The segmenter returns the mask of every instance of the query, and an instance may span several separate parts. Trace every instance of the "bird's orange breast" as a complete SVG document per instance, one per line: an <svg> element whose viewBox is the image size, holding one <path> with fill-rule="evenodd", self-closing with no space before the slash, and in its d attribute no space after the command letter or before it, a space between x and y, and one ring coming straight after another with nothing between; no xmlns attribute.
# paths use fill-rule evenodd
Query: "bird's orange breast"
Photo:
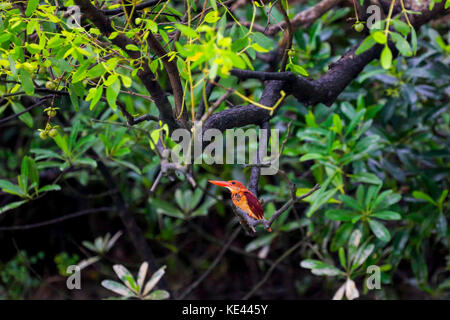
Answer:
<svg viewBox="0 0 450 320"><path fill-rule="evenodd" d="M248 199L248 196L243 192L232 193L232 200L235 205L245 212L252 218L257 220L260 219L264 219L262 208L260 210L256 210L258 212L254 212L255 210L252 210L250 203L249 205L249 200L254 200L252 199ZM258 204L260 208L261 207L258 200L257 200L255 196L255 200L258 201L257 206ZM253 204L253 207L255 207L255 204Z"/></svg>

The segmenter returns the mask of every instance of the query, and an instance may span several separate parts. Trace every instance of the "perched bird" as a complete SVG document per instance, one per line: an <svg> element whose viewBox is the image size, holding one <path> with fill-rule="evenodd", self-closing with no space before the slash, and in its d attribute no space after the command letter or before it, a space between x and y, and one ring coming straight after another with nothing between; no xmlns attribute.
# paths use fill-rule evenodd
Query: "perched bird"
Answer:
<svg viewBox="0 0 450 320"><path fill-rule="evenodd" d="M209 180L210 183L220 186L225 187L230 190L232 200L234 205L238 207L245 212L252 218L256 220L264 219L264 212L262 207L259 201L255 195L244 186L241 182L233 180L227 181L217 181ZM266 229L271 232L271 228Z"/></svg>

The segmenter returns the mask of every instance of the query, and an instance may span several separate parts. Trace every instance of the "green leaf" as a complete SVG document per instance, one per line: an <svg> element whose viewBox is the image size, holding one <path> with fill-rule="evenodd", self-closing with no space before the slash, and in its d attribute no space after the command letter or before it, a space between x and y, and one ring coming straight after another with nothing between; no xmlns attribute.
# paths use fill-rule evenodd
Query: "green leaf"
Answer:
<svg viewBox="0 0 450 320"><path fill-rule="evenodd" d="M194 39L199 37L198 33L196 31L189 27L181 24L176 23L175 26L178 30L180 30L182 34L186 36Z"/></svg>
<svg viewBox="0 0 450 320"><path fill-rule="evenodd" d="M286 67L294 72L306 77L309 76L308 72L301 66L296 64L290 63ZM265 49L267 53L267 51L265 48L264 51Z"/></svg>
<svg viewBox="0 0 450 320"><path fill-rule="evenodd" d="M163 214L177 218L185 219L184 218L184 214L178 209L170 203L159 199L151 199L150 201L153 206L155 207L158 214Z"/></svg>
<svg viewBox="0 0 450 320"><path fill-rule="evenodd" d="M357 56L358 55L368 50L373 47L376 43L376 42L372 36L368 36L361 44L357 49L355 52Z"/></svg>
<svg viewBox="0 0 450 320"><path fill-rule="evenodd" d="M395 19L394 21L393 19L393 24L396 30L402 34L404 35L402 36L407 36L411 29L408 24L400 20Z"/></svg>
<svg viewBox="0 0 450 320"><path fill-rule="evenodd" d="M18 176L19 181L19 185L25 194L28 190L28 183L29 179L28 174L29 169L28 160L27 162L28 157L26 156L22 159L21 166L21 173L19 177Z"/></svg>
<svg viewBox="0 0 450 320"><path fill-rule="evenodd" d="M390 234L387 228L381 223L375 220L371 220L373 219L369 220L369 224L370 228L375 235L376 237L385 242L389 242L391 238Z"/></svg>
<svg viewBox="0 0 450 320"><path fill-rule="evenodd" d="M137 166L130 162L122 160L115 158L114 161L134 171L138 174L141 175L142 173L140 169Z"/></svg>
<svg viewBox="0 0 450 320"><path fill-rule="evenodd" d="M25 13L27 17L29 16L35 11L39 4L39 0L28 0L27 8L26 9Z"/></svg>
<svg viewBox="0 0 450 320"><path fill-rule="evenodd" d="M348 240L348 258L351 262L355 256L357 250L360 244L362 236L362 232L358 229L355 229L351 234Z"/></svg>
<svg viewBox="0 0 450 320"><path fill-rule="evenodd" d="M21 168L21 176L22 176L30 181L30 184L34 184L35 185L35 189L37 189L39 184L39 176L37 168L35 161L31 158L27 156L25 156L22 161ZM26 185L26 181L23 181L25 186Z"/></svg>
<svg viewBox="0 0 450 320"><path fill-rule="evenodd" d="M361 246L355 256L354 261L352 266L352 270L356 269L356 268L364 263L373 251L375 247L375 245L373 244L367 244L362 246Z"/></svg>
<svg viewBox="0 0 450 320"><path fill-rule="evenodd" d="M352 231L353 227L353 223L349 222L348 222L341 225L336 232L332 240L331 246L331 250L334 251L338 250L338 248L344 246L348 239Z"/></svg>
<svg viewBox="0 0 450 320"><path fill-rule="evenodd" d="M219 11L214 10L205 15L205 16L204 20L208 23L212 24L216 22L220 19L218 12Z"/></svg>
<svg viewBox="0 0 450 320"><path fill-rule="evenodd" d="M215 10L217 10L217 5L216 0L209 0L211 7Z"/></svg>
<svg viewBox="0 0 450 320"><path fill-rule="evenodd" d="M142 292L143 295L147 295L156 285L158 283L165 273L166 266L165 265L160 268L154 273L146 284L143 291Z"/></svg>
<svg viewBox="0 0 450 320"><path fill-rule="evenodd" d="M1 189L5 192L22 197L23 197L26 195L23 191L19 186L12 183L6 180L0 180L0 189Z"/></svg>
<svg viewBox="0 0 450 320"><path fill-rule="evenodd" d="M137 287L136 281L130 272L125 266L118 264L117 264L113 266L113 269L118 277L127 287L133 291L136 291Z"/></svg>
<svg viewBox="0 0 450 320"><path fill-rule="evenodd" d="M306 259L306 260L301 261L300 266L307 269L312 269L312 273L316 275L336 276L342 273L339 269L331 265L325 263L321 261L312 259Z"/></svg>
<svg viewBox="0 0 450 320"><path fill-rule="evenodd" d="M272 40L260 32L254 32L251 36L253 41L257 43L258 43L258 45L265 49L270 51L271 50L273 49L273 44Z"/></svg>
<svg viewBox="0 0 450 320"><path fill-rule="evenodd" d="M212 206L217 202L214 198L208 197L203 203L200 207L198 207L193 213L192 211L191 217L194 217L208 214L208 209Z"/></svg>
<svg viewBox="0 0 450 320"><path fill-rule="evenodd" d="M380 59L382 67L386 70L390 68L392 63L392 53L388 46L386 45L382 51Z"/></svg>
<svg viewBox="0 0 450 320"><path fill-rule="evenodd" d="M108 86L106 92L106 96L109 106L114 110L116 110L117 106L116 105L116 100L120 92L121 84L120 85L120 80L117 78L112 84Z"/></svg>
<svg viewBox="0 0 450 320"><path fill-rule="evenodd" d="M69 86L69 94L70 100L72 104L74 107L75 111L78 111L79 109L79 102L78 97L76 93L75 84L73 83L72 82Z"/></svg>
<svg viewBox="0 0 450 320"><path fill-rule="evenodd" d="M110 280L103 280L101 283L101 285L107 289L116 293L122 296L126 297L130 297L134 296L134 293L129 289L120 283Z"/></svg>
<svg viewBox="0 0 450 320"><path fill-rule="evenodd" d="M54 139L54 140L57 145L64 153L67 157L70 157L71 155L70 151L68 147L67 139L67 135L61 136L63 135L57 135Z"/></svg>
<svg viewBox="0 0 450 320"><path fill-rule="evenodd" d="M424 254L421 250L415 249L417 250L412 250L411 255L411 266L415 276L420 284L426 284L428 276L428 272L427 261Z"/></svg>
<svg viewBox="0 0 450 320"><path fill-rule="evenodd" d="M158 26L156 22L152 20L147 20L146 23L146 27L149 28L152 33L157 33L158 31Z"/></svg>
<svg viewBox="0 0 450 320"><path fill-rule="evenodd" d="M102 95L103 91L103 85L101 85L93 90L95 90L95 94L94 92L90 105L90 110L94 110L93 109L100 99Z"/></svg>
<svg viewBox="0 0 450 320"><path fill-rule="evenodd" d="M393 40L396 46L396 47L403 56L408 57L412 56L412 51L408 41L399 34L394 32L391 32L391 37Z"/></svg>
<svg viewBox="0 0 450 320"><path fill-rule="evenodd" d="M326 212L325 214L328 219L329 219L337 221L351 221L356 215L353 211L340 209L332 209L327 211Z"/></svg>
<svg viewBox="0 0 450 320"><path fill-rule="evenodd" d="M107 71L102 63L98 63L98 64L91 68L87 73L86 77L91 78L97 78L103 76L106 72Z"/></svg>
<svg viewBox="0 0 450 320"><path fill-rule="evenodd" d="M25 123L28 127L32 128L33 126L33 119L29 112L27 112L19 116L19 119ZM15 114L22 112L26 109L19 103L17 103L13 101L11 104L11 106Z"/></svg>
<svg viewBox="0 0 450 320"><path fill-rule="evenodd" d="M380 31L375 31L377 32L372 33L372 36L375 41L380 44L386 44L387 40L387 38L384 32Z"/></svg>
<svg viewBox="0 0 450 320"><path fill-rule="evenodd" d="M124 75L120 75L123 85L128 88L130 87L132 83L132 79L129 77Z"/></svg>
<svg viewBox="0 0 450 320"><path fill-rule="evenodd" d="M364 172L360 172L362 173L359 173L352 175L352 179L356 181L356 182L360 182L374 184L378 185L382 184L382 180L381 180L375 175L371 173Z"/></svg>
<svg viewBox="0 0 450 320"><path fill-rule="evenodd" d="M81 165L85 165L93 167L91 168L95 168L97 167L97 163L94 159L83 157L85 158L77 158L74 162L74 164Z"/></svg>
<svg viewBox="0 0 450 320"><path fill-rule="evenodd" d="M301 162L311 160L321 159L325 157L324 156L320 154L316 153L309 153L304 155L298 160Z"/></svg>
<svg viewBox="0 0 450 320"><path fill-rule="evenodd" d="M68 142L68 149L71 150L72 150L75 144L78 135L79 129L80 131L81 124L80 120L77 120L73 125L71 130Z"/></svg>
<svg viewBox="0 0 450 320"><path fill-rule="evenodd" d="M246 245L245 250L245 251L249 252L255 250L264 246L269 245L276 235L276 234L271 233L269 234L268 234L260 236Z"/></svg>
<svg viewBox="0 0 450 320"><path fill-rule="evenodd" d="M0 35L0 44L2 44L4 42L8 41L12 36L12 34L10 33L2 33L4 34Z"/></svg>
<svg viewBox="0 0 450 320"><path fill-rule="evenodd" d="M343 268L345 269L346 267L346 260L345 251L343 247L340 247L338 252L339 256L340 263Z"/></svg>
<svg viewBox="0 0 450 320"><path fill-rule="evenodd" d="M347 127L347 129L345 133L345 137L346 136L354 130L354 129L358 124L364 115L366 110L365 109L361 109L363 110L358 111L354 117L352 119L350 123Z"/></svg>
<svg viewBox="0 0 450 320"><path fill-rule="evenodd" d="M339 195L339 199L344 202L345 205L358 211L363 211L364 209L355 199L347 195L341 195L343 194Z"/></svg>
<svg viewBox="0 0 450 320"><path fill-rule="evenodd" d="M363 207L364 207L364 196L365 192L364 188L362 184L360 184L357 189L356 194L356 198L359 204Z"/></svg>
<svg viewBox="0 0 450 320"><path fill-rule="evenodd" d="M366 197L364 203L364 207L366 208L370 208L370 205L373 199L376 197L380 190L382 185L381 184L377 186L370 186L367 192Z"/></svg>
<svg viewBox="0 0 450 320"><path fill-rule="evenodd" d="M132 44L128 44L125 46L126 50L133 51L139 51L139 49L136 45Z"/></svg>
<svg viewBox="0 0 450 320"><path fill-rule="evenodd" d="M401 219L401 215L399 213L391 211L381 211L372 214L371 217L373 217L384 220L399 220Z"/></svg>
<svg viewBox="0 0 450 320"><path fill-rule="evenodd" d="M338 114L333 114L333 127L336 132L336 133L341 134L342 132L342 122Z"/></svg>
<svg viewBox="0 0 450 320"><path fill-rule="evenodd" d="M329 190L321 192L321 190L323 190L324 190L326 186L321 187L324 188L319 191L319 192L314 193L311 197L311 199L310 203L312 204L309 208L306 214L307 217L311 217L314 212L319 209L319 207L326 203L334 196L337 191L337 189L336 188Z"/></svg>
<svg viewBox="0 0 450 320"><path fill-rule="evenodd" d="M22 68L19 71L19 78L21 83L24 90L27 95L33 95L35 90L31 75L27 71Z"/></svg>
<svg viewBox="0 0 450 320"><path fill-rule="evenodd" d="M22 201L18 201L10 203L8 205L1 207L0 208L0 214L4 213L9 210L16 208L27 202L29 200L20 200Z"/></svg>
<svg viewBox="0 0 450 320"><path fill-rule="evenodd" d="M417 191L413 191L412 195L413 195L414 198L427 201L436 206L438 206L437 205L436 201L432 199L429 195L424 193L425 192Z"/></svg>
<svg viewBox="0 0 450 320"><path fill-rule="evenodd" d="M54 191L58 191L62 189L61 188L59 185L55 184L50 184L52 185L47 185L39 189L39 193L42 192Z"/></svg>
<svg viewBox="0 0 450 320"><path fill-rule="evenodd" d="M401 199L401 195L392 193L392 190L387 190L378 196L372 204L372 207L373 211L379 211L389 207L390 206L400 201Z"/></svg>
<svg viewBox="0 0 450 320"><path fill-rule="evenodd" d="M443 190L439 199L438 203L442 206L449 192L449 191L450 190L447 189Z"/></svg>
<svg viewBox="0 0 450 320"><path fill-rule="evenodd" d="M164 300L169 298L170 296L170 295L167 291L163 290L155 290L145 297L146 300Z"/></svg>
<svg viewBox="0 0 450 320"><path fill-rule="evenodd" d="M411 41L413 53L415 56L417 52L417 37L416 32L414 28L411 28Z"/></svg>

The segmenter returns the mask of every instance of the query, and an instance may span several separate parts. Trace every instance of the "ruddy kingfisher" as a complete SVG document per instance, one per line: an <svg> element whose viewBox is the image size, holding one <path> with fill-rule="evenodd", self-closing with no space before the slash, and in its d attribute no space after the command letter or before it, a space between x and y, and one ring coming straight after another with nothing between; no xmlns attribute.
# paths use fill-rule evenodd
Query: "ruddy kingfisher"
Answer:
<svg viewBox="0 0 450 320"><path fill-rule="evenodd" d="M240 182L235 180L225 181L219 181L209 180L210 183L223 187L227 188L231 193L231 197L234 205L238 207L245 212L252 218L256 220L264 219L264 212L262 207L259 201L255 195L250 191ZM271 232L271 228L266 229Z"/></svg>

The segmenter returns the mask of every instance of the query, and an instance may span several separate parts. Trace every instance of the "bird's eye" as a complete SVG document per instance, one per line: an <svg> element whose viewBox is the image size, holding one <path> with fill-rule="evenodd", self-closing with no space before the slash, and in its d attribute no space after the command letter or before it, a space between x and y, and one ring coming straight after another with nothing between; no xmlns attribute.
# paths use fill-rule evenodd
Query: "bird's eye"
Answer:
<svg viewBox="0 0 450 320"><path fill-rule="evenodd" d="M235 183L236 182L232 182L233 186Z"/></svg>

